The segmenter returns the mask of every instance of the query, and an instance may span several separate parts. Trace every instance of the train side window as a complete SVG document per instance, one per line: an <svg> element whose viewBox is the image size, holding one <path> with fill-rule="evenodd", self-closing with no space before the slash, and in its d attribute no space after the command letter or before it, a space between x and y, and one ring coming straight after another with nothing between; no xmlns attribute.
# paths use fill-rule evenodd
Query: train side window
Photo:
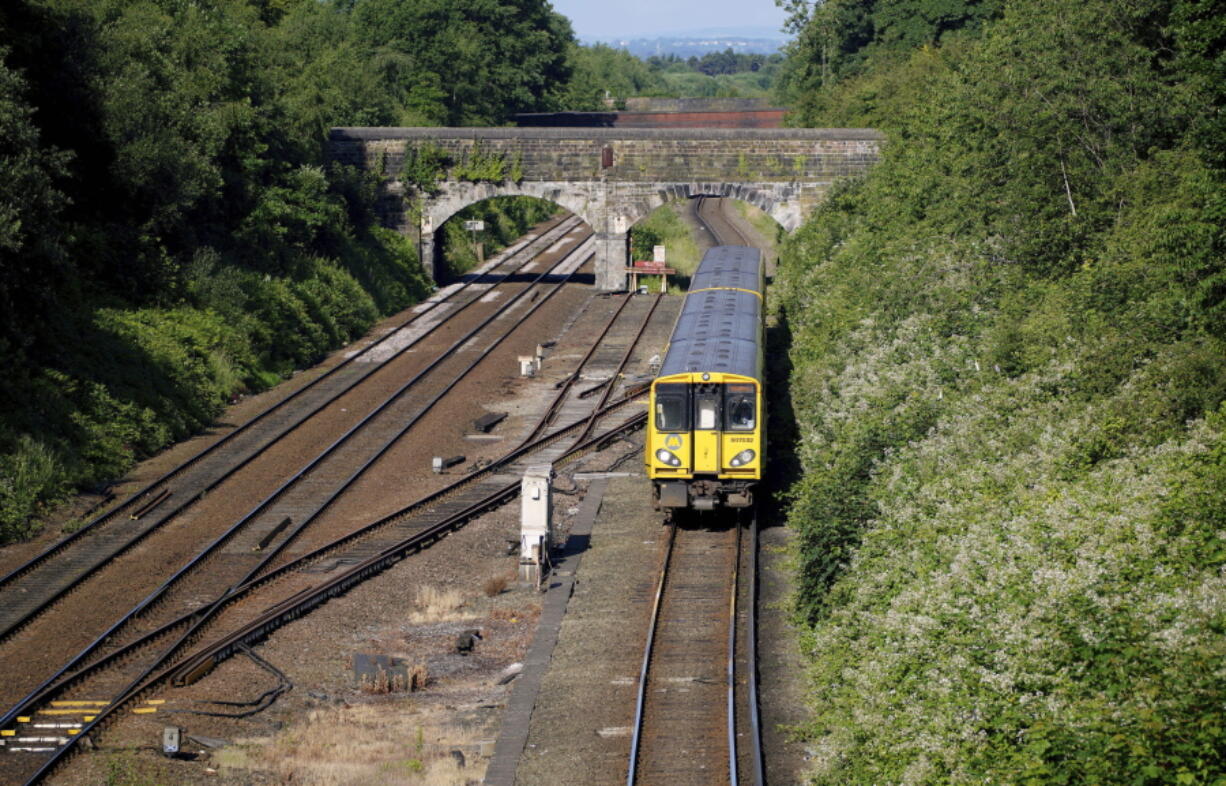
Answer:
<svg viewBox="0 0 1226 786"><path fill-rule="evenodd" d="M661 431L676 432L689 430L689 403L688 386L683 384L670 384L664 383L656 386L656 407L655 416L657 429Z"/></svg>
<svg viewBox="0 0 1226 786"><path fill-rule="evenodd" d="M695 414L696 418L695 429L715 430L720 428L719 418L721 398L717 388L713 390L705 390L700 388L695 395Z"/></svg>
<svg viewBox="0 0 1226 786"><path fill-rule="evenodd" d="M752 431L756 425L756 405L755 386L747 384L727 384L725 388L725 397L726 429L736 431Z"/></svg>

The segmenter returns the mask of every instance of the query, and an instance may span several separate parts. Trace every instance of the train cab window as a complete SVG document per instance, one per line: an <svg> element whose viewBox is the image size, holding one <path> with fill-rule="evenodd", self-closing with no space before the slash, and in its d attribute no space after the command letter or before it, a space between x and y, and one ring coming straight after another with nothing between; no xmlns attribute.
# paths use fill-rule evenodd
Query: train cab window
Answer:
<svg viewBox="0 0 1226 786"><path fill-rule="evenodd" d="M752 431L756 425L756 417L755 386L750 384L727 384L725 388L725 406L726 420L725 429L735 431Z"/></svg>
<svg viewBox="0 0 1226 786"><path fill-rule="evenodd" d="M695 429L706 430L716 430L720 428L721 397L718 385L701 385L696 389L694 397Z"/></svg>
<svg viewBox="0 0 1226 786"><path fill-rule="evenodd" d="M655 414L656 428L661 431L672 432L688 431L690 427L689 420L689 386L684 384L666 383L656 385L656 409Z"/></svg>

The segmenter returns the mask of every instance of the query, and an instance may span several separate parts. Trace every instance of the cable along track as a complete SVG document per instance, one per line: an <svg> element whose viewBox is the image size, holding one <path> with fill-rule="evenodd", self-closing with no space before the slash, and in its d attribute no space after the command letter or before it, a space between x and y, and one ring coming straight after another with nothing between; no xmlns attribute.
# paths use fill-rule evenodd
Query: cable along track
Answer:
<svg viewBox="0 0 1226 786"><path fill-rule="evenodd" d="M517 494L520 474L526 464L569 460L641 426L643 414L623 415L629 397L604 407L614 386L610 384L601 400L590 405L591 414L526 443L491 466L396 513L274 569L271 558L244 582L233 586L206 611L197 615L185 614L70 675L64 675L10 713L29 710L83 686L94 671L106 671L159 642L178 636L158 660L135 677L125 668L129 680L108 709L81 731L87 733L166 679L189 681L210 669L213 663L306 611L315 604L388 567L410 551L424 547L477 514ZM226 626L232 631L185 660L185 653L203 636L204 630L223 610L234 605L240 613ZM638 307L640 324L622 350L614 375L620 373L655 311L659 298L654 298L648 307ZM71 743L38 768L32 780L39 780L72 747ZM612 317L583 362L585 366L630 299ZM277 583L279 600L249 596ZM340 574L320 584L302 580L313 573L333 574ZM596 438L590 436L600 422L614 419ZM255 608L266 609L272 601L272 611L256 613ZM562 408L551 407L546 420Z"/></svg>

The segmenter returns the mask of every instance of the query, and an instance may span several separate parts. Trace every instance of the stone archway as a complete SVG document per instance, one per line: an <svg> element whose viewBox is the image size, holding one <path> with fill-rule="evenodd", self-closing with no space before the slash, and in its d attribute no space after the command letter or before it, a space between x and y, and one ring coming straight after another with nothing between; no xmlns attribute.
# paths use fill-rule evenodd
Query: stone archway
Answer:
<svg viewBox="0 0 1226 786"><path fill-rule="evenodd" d="M798 227L837 179L863 174L878 158L881 135L870 129L672 129L504 128L333 128L329 148L331 159L376 170L388 177L387 191L396 197L402 216L390 216L388 223L418 238L423 261L434 259L434 233L443 222L468 205L496 196L530 196L557 203L586 221L595 232L597 287L608 291L625 289L629 227L665 202L701 195L734 197L759 207L789 231ZM397 178L406 155L430 146L457 162L479 156L507 163L508 179L495 183L441 178L435 194L419 196L420 216L410 223L404 210L404 187Z"/></svg>

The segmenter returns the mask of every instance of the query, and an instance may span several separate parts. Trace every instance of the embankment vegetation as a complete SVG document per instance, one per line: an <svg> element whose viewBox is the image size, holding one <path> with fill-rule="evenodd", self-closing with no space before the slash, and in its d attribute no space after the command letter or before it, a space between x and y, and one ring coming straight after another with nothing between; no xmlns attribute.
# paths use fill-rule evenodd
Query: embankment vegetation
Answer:
<svg viewBox="0 0 1226 786"><path fill-rule="evenodd" d="M790 488L790 521L800 532L798 614L805 625L813 719L803 730L818 783L1226 783L1226 296L1226 56L1226 7L1210 1L858 2L831 0L810 11L801 3L785 88L801 125L877 127L888 135L881 163L864 179L841 188L783 248L777 301L792 337L792 393L802 474Z"/></svg>
<svg viewBox="0 0 1226 786"><path fill-rule="evenodd" d="M261 390L367 330L378 317L406 307L429 290L413 247L375 219L375 183L359 172L326 162L325 133L331 125L501 124L516 112L557 110L572 78L570 24L541 0L487 3L476 0L288 0L270 3L245 0L14 0L0 9L0 355L0 544L32 533L45 506L78 488L104 485L141 458L209 423L235 393ZM503 235L534 211L494 208L495 228Z"/></svg>
<svg viewBox="0 0 1226 786"><path fill-rule="evenodd" d="M474 204L463 210L443 225L443 257L446 276L458 276L476 268L479 263L477 247L481 247L481 257L486 260L522 236L524 228L533 226L559 212L559 206L546 201L529 197L498 197ZM480 232L472 233L464 229L464 222L471 220L481 221L485 228Z"/></svg>
<svg viewBox="0 0 1226 786"><path fill-rule="evenodd" d="M682 217L682 212L689 206L683 201L673 201L659 207L632 227L630 231L631 254L632 260L653 260L655 246L662 245L666 248L667 267L678 271L676 276L670 277L670 292L684 292L688 287L689 278L698 265L701 256L698 245L695 240L693 228Z"/></svg>

